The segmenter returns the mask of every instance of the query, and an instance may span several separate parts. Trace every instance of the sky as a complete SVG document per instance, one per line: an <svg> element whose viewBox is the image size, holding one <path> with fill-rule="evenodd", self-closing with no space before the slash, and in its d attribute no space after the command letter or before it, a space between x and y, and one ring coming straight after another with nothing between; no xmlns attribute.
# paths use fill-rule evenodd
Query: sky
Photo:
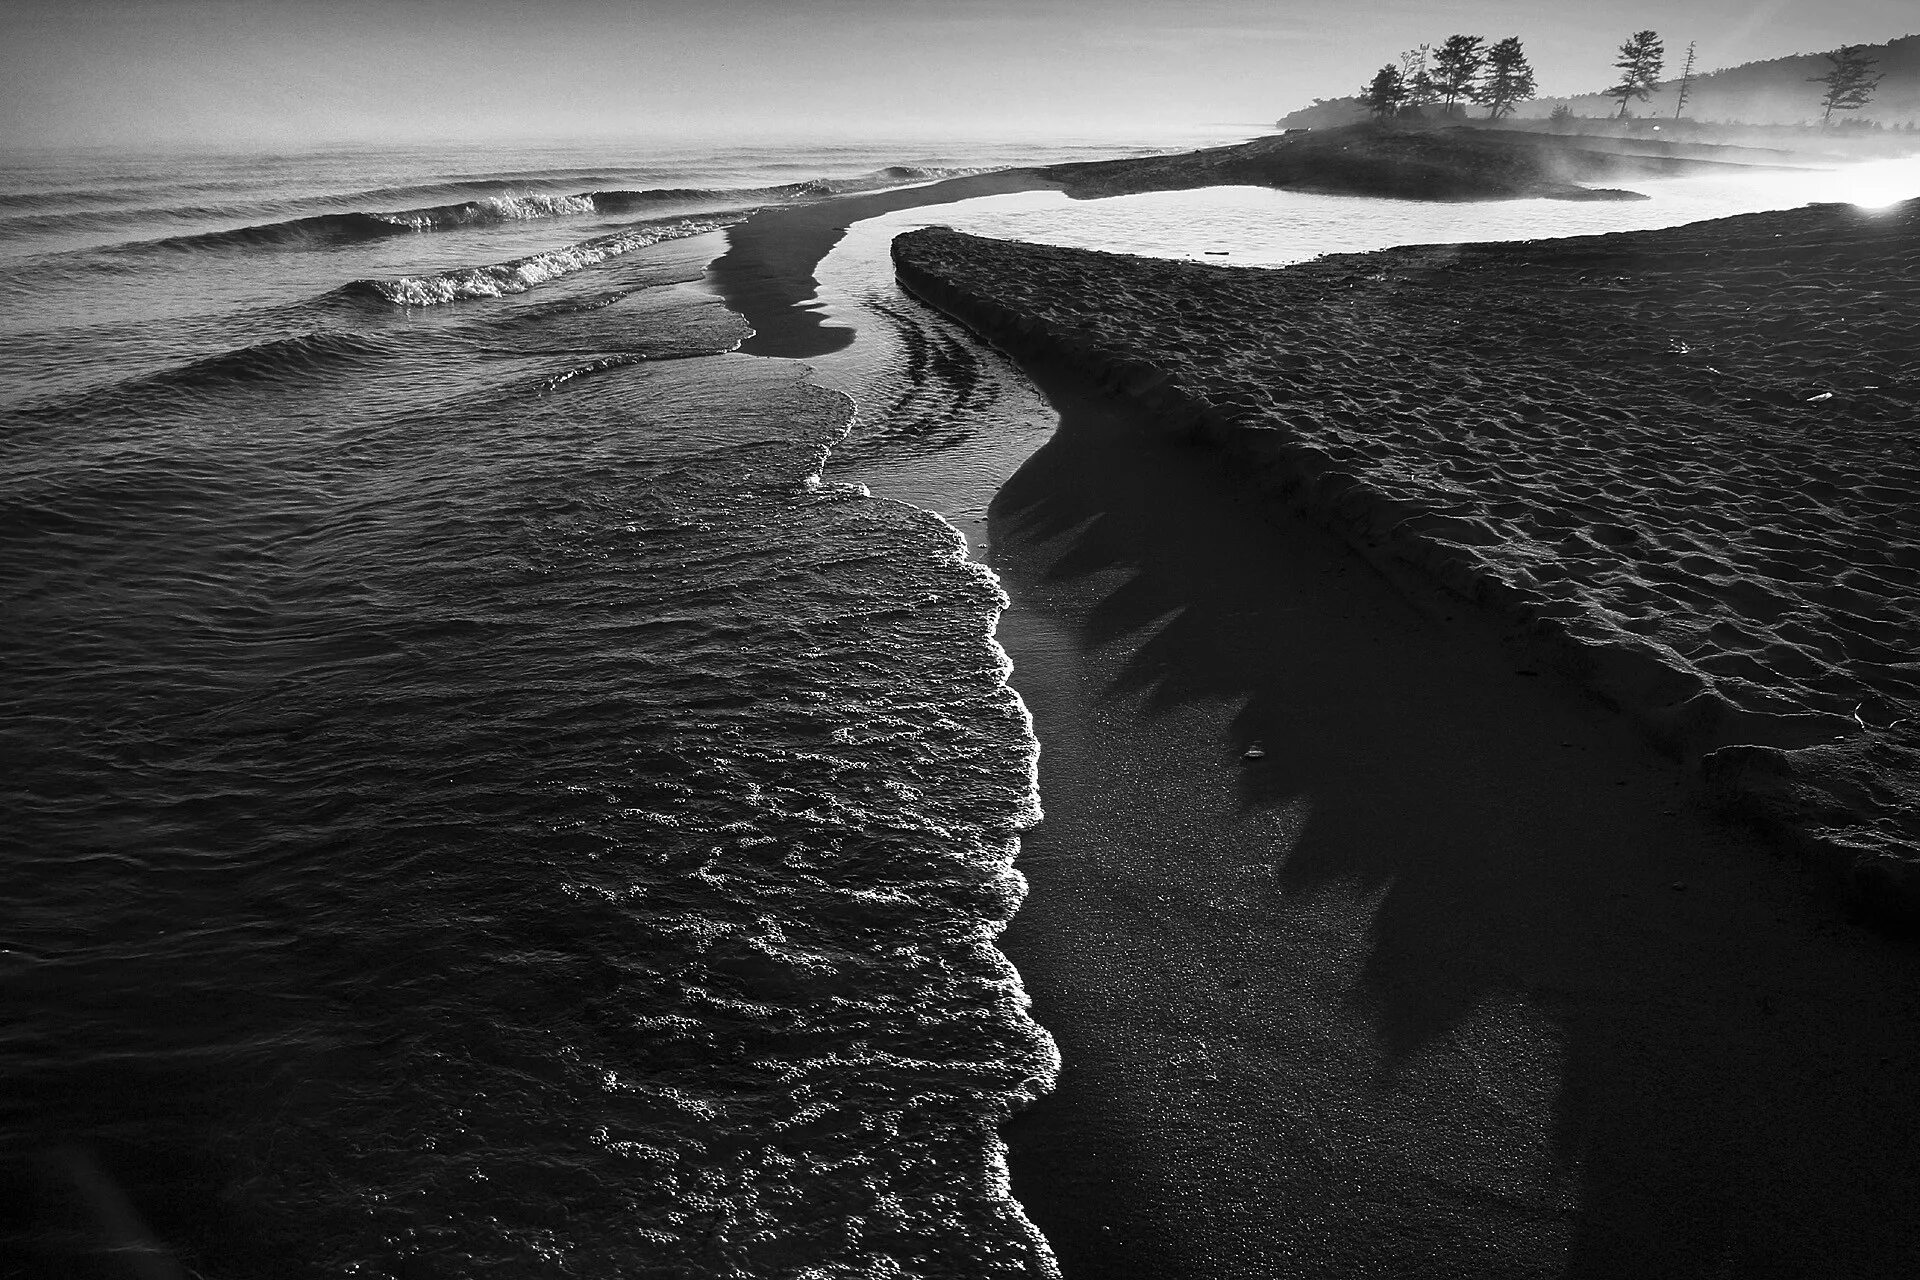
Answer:
<svg viewBox="0 0 1920 1280"><path fill-rule="evenodd" d="M1920 0L1086 0L236 0L0 0L0 136L11 146L202 144L243 147L344 142L642 137L871 138L1013 136L1152 138L1210 124L1266 124L1315 98L1349 95L1400 50L1457 32L1523 39L1545 97L1606 86L1615 49L1634 30L1653 27L1675 54L1697 40L1702 70L1920 32Z"/></svg>

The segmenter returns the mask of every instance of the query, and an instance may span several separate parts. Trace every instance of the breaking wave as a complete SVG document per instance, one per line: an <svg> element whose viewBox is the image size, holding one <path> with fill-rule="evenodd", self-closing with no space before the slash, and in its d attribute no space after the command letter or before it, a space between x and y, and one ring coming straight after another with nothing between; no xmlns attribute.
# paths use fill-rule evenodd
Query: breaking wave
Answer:
<svg viewBox="0 0 1920 1280"><path fill-rule="evenodd" d="M442 205L387 211L330 212L233 228L126 242L104 250L115 254L266 248L321 248L414 233L489 226L541 219L665 211L713 213L748 210L759 205L798 198L836 194L839 189L827 183L810 182L744 190L699 188L591 191L573 194L502 194ZM87 231L120 215L72 214L72 229ZM57 228L65 215L40 215L17 221L38 232Z"/></svg>
<svg viewBox="0 0 1920 1280"><path fill-rule="evenodd" d="M997 171L1005 166L967 167L918 166L896 165L886 167L857 177L816 179L795 185L807 194L823 196L853 194Z"/></svg>
<svg viewBox="0 0 1920 1280"><path fill-rule="evenodd" d="M334 211L222 229L131 241L108 248L109 253L267 248L321 248L413 233L497 225L537 219L658 212L709 213L746 210L764 204L853 193L984 172L980 169L900 165L852 178L825 178L757 188L691 188L591 190L569 194L520 192L493 194L441 204L384 211ZM138 216L233 216L234 211L205 207L129 211L118 209L75 210L0 218L0 226L15 232L82 231L105 230ZM447 184L440 190L496 185L476 182Z"/></svg>
<svg viewBox="0 0 1920 1280"><path fill-rule="evenodd" d="M401 306L425 306L521 293L539 284L632 251L667 241L724 229L738 218L684 218L662 224L637 226L613 234L495 264L459 268L432 274L356 281L344 287L345 293L375 297Z"/></svg>

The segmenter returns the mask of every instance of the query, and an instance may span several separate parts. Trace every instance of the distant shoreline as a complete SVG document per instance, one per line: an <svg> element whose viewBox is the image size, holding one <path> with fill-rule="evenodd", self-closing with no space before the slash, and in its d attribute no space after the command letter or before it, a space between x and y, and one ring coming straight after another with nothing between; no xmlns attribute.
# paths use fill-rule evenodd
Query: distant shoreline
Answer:
<svg viewBox="0 0 1920 1280"><path fill-rule="evenodd" d="M1042 171L1078 199L1218 185L1251 185L1326 194L1361 195L1425 201L1462 201L1540 198L1575 200L1646 198L1638 193L1591 184L1728 171L1729 167L1755 167L1752 149L1697 145L1680 149L1666 143L1447 125L1370 123L1262 137L1247 143L1168 156L1060 165Z"/></svg>

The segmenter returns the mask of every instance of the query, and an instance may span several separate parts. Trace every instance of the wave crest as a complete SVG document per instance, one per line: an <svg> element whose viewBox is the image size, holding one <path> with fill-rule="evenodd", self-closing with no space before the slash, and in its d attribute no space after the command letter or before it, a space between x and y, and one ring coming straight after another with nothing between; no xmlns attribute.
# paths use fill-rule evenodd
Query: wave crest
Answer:
<svg viewBox="0 0 1920 1280"><path fill-rule="evenodd" d="M552 218L634 213L648 210L710 213L740 211L780 200L832 193L827 187L810 182L776 187L744 189L701 188L593 191L571 194L501 194L448 204L387 211L332 212L240 227L131 242L112 247L109 252L191 251L272 247L317 248L356 243L390 236Z"/></svg>
<svg viewBox="0 0 1920 1280"><path fill-rule="evenodd" d="M686 215L743 212L771 203L823 198L984 172L977 168L893 165L857 177L816 179L756 188L687 188L591 190L570 194L504 192L441 204L393 210L333 211L224 229L125 242L100 249L110 257L130 254L264 248L323 248L412 233L486 226L546 218L602 216L649 212ZM0 220L13 230L36 231L104 229L131 216L126 210L108 209L26 214ZM231 210L182 208L171 213L233 216ZM444 184L441 191L484 185L477 182ZM13 203L31 209L32 201L23 197ZM0 208L13 207L0 198Z"/></svg>
<svg viewBox="0 0 1920 1280"><path fill-rule="evenodd" d="M631 251L672 240L723 229L737 218L687 218L667 223L639 227L501 263L462 268L426 275L354 281L346 290L404 306L427 306L521 293L537 285Z"/></svg>
<svg viewBox="0 0 1920 1280"><path fill-rule="evenodd" d="M588 215L598 211L593 193L570 195L525 194L492 196L454 204L368 215L408 230L430 230L475 225L488 225L550 217Z"/></svg>

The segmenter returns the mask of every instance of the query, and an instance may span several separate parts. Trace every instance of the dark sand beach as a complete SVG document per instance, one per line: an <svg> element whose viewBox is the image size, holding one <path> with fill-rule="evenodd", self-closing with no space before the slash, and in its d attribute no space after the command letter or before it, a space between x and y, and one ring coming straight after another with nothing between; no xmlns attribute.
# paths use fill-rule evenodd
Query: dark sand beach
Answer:
<svg viewBox="0 0 1920 1280"><path fill-rule="evenodd" d="M901 237L894 246L902 281L1018 353L1063 360L1159 416L1173 433L1221 448L1265 505L1310 513L1388 572L1408 572L1501 620L1533 656L1596 693L1751 815L1842 878L1859 906L1911 922L1920 919L1920 686L1912 643L1920 622L1920 456L1914 452L1912 336L1920 332L1920 296L1895 284L1911 267L1920 202L1876 211L1834 204L1616 236L1335 256L1281 271L1239 270L991 241L934 230Z"/></svg>
<svg viewBox="0 0 1920 1280"><path fill-rule="evenodd" d="M1728 496L1634 507L1622 494L1574 494L1549 463L1581 458L1491 430L1611 403L1592 455L1656 495L1675 458L1637 455L1628 418L1682 421L1692 439L1738 408L1744 431L1804 426L1813 374L1758 347L1747 364L1674 381L1663 330L1603 310L1666 320L1659 276L1790 234L1764 222L1747 241L1723 228L1633 274L1612 244L1510 246L1365 255L1276 272L1232 272L919 232L896 244L903 281L1017 356L1062 414L1058 432L1005 486L990 513L991 563L1013 600L998 629L1041 740L1042 824L1025 835L1019 861L1032 893L1002 941L1066 1061L1059 1089L1008 1126L1014 1191L1073 1277L1900 1275L1920 1249L1920 962L1909 941L1846 914L1818 867L1730 818L1691 767L1742 708L1663 722L1632 690L1705 689L1628 661L1602 670L1568 659L1594 583L1679 626L1754 593L1684 594L1674 581L1604 559L1670 536L1653 515L1725 515ZM1768 332L1817 337L1830 290L1779 295L1783 280L1759 274L1724 320L1763 302ZM1570 574L1550 580L1563 630L1516 622L1543 579L1499 578L1499 548L1550 546ZM1852 578L1792 553L1793 525L1769 521L1769 545L1714 576L1745 583L1770 550L1761 586ZM1233 444L1310 405L1327 419L1305 470ZM1455 426L1427 433L1431 458L1381 445L1421 387ZM1822 366L1868 424L1900 410L1859 389L1860 363ZM1547 543L1524 522L1577 497L1581 518ZM1751 711L1826 731L1828 708ZM1870 450L1869 502L1903 461ZM1715 475L1763 461L1717 440ZM810 272L797 239L786 279L810 297ZM1442 482L1460 505L1415 521ZM754 228L779 258L784 213ZM1407 547L1457 547L1453 571ZM1863 518L1884 531L1896 508L1883 503ZM1468 444L1475 476L1447 473Z"/></svg>
<svg viewBox="0 0 1920 1280"><path fill-rule="evenodd" d="M1409 598L1342 543L1304 520L1276 521L1237 493L1231 461L1167 437L1156 422L1036 365L1063 416L1058 433L1005 488L992 514L993 563L1013 601L998 630L1040 737L1044 822L1022 839L1030 896L1003 940L1065 1061L1059 1089L1008 1126L1015 1192L1073 1277L1893 1276L1920 1250L1920 983L1912 947L1845 921L1803 866L1725 824L1627 725L1503 644L1498 627Z"/></svg>

